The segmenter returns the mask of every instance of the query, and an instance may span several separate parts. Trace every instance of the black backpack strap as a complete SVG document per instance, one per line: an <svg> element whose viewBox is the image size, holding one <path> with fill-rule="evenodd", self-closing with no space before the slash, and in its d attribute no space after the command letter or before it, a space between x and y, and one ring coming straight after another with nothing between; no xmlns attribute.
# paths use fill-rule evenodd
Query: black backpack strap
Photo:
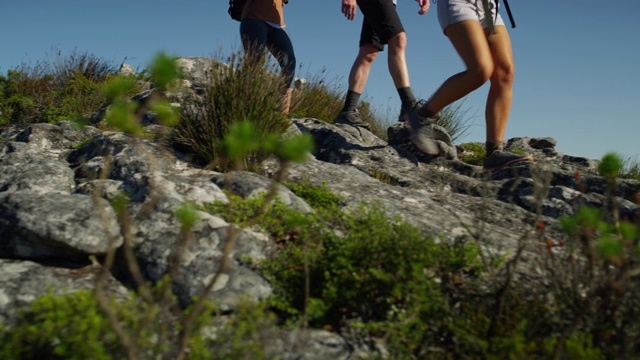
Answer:
<svg viewBox="0 0 640 360"><path fill-rule="evenodd" d="M508 0L504 0L504 4L510 21L512 28L515 28L516 26L511 10L508 3ZM500 0L496 0L496 4L498 4L498 1Z"/></svg>

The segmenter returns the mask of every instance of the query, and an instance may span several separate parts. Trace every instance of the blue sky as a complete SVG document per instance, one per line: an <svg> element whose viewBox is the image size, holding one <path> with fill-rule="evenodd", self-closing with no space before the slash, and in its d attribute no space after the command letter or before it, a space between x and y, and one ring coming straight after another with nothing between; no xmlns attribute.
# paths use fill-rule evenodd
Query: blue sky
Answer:
<svg viewBox="0 0 640 360"><path fill-rule="evenodd" d="M558 140L557 150L565 154L598 159L608 152L617 152L624 158L640 159L640 0L599 1L591 0L511 0L510 4L517 24L516 29L510 29L516 65L513 106L506 137L552 137ZM23 63L45 60L56 49L69 54L75 49L88 52L118 64L124 61L140 69L145 67L156 52L163 51L179 56L217 56L239 50L239 24L227 17L227 0L0 0L0 74ZM341 0L292 0L285 8L285 17L300 66L299 76L318 75L323 69L325 79L345 88L347 76L356 54L362 16L359 12L354 22L347 21L340 12ZM398 10L408 34L407 57L412 86L417 96L426 98L449 76L463 70L463 64L438 26L436 4L424 17L417 14L418 6L413 0L398 0ZM388 72L385 51L374 64L364 96L383 115L396 114L399 108L398 96ZM484 106L488 85L468 96L463 105L473 115L471 131L463 141L484 141Z"/></svg>

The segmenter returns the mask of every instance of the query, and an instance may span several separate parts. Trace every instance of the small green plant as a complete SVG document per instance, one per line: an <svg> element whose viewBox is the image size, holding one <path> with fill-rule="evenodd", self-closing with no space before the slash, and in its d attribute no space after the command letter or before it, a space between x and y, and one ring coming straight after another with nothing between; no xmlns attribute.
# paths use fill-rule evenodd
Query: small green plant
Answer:
<svg viewBox="0 0 640 360"><path fill-rule="evenodd" d="M386 184L395 186L399 184L398 183L397 179L393 178L390 174L382 170L375 169L371 171L370 176Z"/></svg>
<svg viewBox="0 0 640 360"><path fill-rule="evenodd" d="M458 154L461 161L465 162L472 165L477 165L482 166L486 151L484 144L476 142L471 143L464 143L459 146L464 150Z"/></svg>
<svg viewBox="0 0 640 360"><path fill-rule="evenodd" d="M526 151L524 149L515 147L508 150L511 152L518 155L526 155Z"/></svg>
<svg viewBox="0 0 640 360"><path fill-rule="evenodd" d="M287 182L283 184L291 190L298 196L305 200L309 205L315 209L337 208L342 202L344 197L337 195L330 190L324 182L321 186L315 186L311 184L304 178L301 182Z"/></svg>

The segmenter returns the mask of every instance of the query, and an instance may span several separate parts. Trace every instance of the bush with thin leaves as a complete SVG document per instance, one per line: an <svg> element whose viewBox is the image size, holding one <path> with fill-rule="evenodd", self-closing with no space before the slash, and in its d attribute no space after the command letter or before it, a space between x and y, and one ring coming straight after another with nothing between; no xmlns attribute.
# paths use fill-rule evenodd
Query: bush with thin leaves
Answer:
<svg viewBox="0 0 640 360"><path fill-rule="evenodd" d="M212 71L210 82L203 95L204 103L196 107L184 109L181 114L181 121L174 131L173 138L178 147L195 156L196 161L206 165L225 166L222 139L227 135L234 124L247 121L252 124L258 135L265 137L269 134L282 134L289 127L289 122L280 111L280 101L285 84L282 77L278 76L275 68L269 65L264 56L258 61L254 58L235 53L228 57L224 61L228 66L221 64ZM250 168L264 160L269 155L260 149L250 153L244 160L244 166Z"/></svg>
<svg viewBox="0 0 640 360"><path fill-rule="evenodd" d="M469 115L470 109L466 108L463 108L465 100L462 100L449 105L442 110L439 115L436 124L445 128L451 137L452 142L456 143L466 137L471 126L471 121L474 117Z"/></svg>

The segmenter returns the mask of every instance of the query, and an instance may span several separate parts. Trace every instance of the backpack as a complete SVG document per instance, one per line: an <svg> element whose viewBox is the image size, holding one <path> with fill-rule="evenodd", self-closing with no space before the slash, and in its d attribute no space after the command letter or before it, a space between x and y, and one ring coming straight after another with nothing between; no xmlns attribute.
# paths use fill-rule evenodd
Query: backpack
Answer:
<svg viewBox="0 0 640 360"><path fill-rule="evenodd" d="M246 3L246 0L229 0L229 5L228 12L230 16L233 20L240 21L241 19L241 15L244 7Z"/></svg>

